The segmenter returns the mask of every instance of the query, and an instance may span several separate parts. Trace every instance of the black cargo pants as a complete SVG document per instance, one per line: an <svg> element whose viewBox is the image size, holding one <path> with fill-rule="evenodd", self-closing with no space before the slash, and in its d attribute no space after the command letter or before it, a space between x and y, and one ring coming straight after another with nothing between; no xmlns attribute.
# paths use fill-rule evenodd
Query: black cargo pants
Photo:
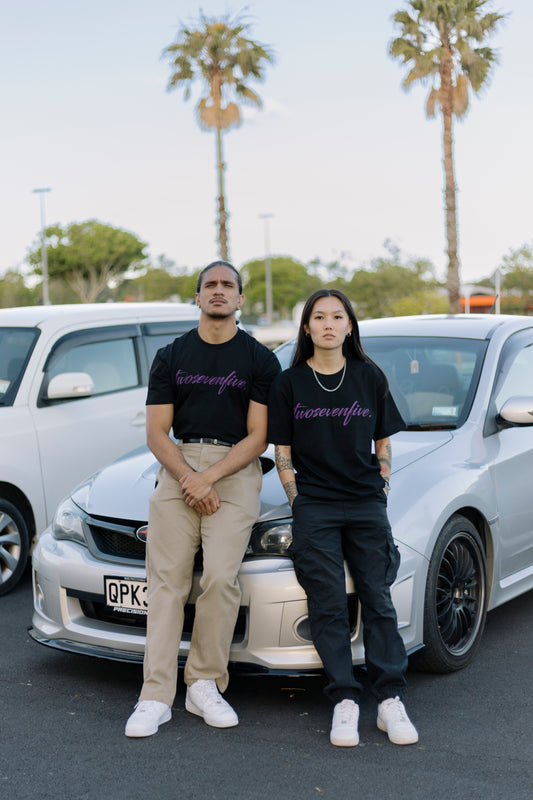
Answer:
<svg viewBox="0 0 533 800"><path fill-rule="evenodd" d="M321 659L329 682L325 689L326 694L335 704L346 698L358 700L362 686L355 678L353 670L344 562L348 565L361 606L366 667L372 691L378 702L394 696L402 697L406 681L407 657L403 641L398 631L396 613L391 599L390 588L398 571L400 556L393 540L385 503L379 499L344 501L318 500L299 494L293 503L293 540L290 551L294 559L296 575L307 595L310 627L313 642Z"/></svg>

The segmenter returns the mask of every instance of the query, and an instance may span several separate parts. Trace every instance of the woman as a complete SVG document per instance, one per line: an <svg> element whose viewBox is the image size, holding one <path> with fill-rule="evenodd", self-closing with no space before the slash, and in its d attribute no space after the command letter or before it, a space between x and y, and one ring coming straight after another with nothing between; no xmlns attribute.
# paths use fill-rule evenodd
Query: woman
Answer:
<svg viewBox="0 0 533 800"><path fill-rule="evenodd" d="M311 635L329 681L324 693L335 703L330 739L337 746L358 745L358 701L363 686L354 678L344 566L346 560L361 604L366 667L373 695L379 703L377 724L395 744L414 744L419 738L402 705L407 658L389 591L399 566L399 554L392 537L386 507L391 465L390 435L406 427L389 392L386 377L362 350L357 321L349 300L340 291L322 289L311 296L304 307L292 366L276 378L269 396L269 440L275 444L277 470L293 511L293 539L291 547L297 578L307 594Z"/></svg>

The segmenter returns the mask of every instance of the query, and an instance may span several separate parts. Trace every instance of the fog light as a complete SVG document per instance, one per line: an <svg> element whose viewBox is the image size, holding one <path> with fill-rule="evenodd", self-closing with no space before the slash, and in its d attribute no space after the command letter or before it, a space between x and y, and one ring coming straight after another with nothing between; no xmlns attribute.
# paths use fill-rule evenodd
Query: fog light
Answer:
<svg viewBox="0 0 533 800"><path fill-rule="evenodd" d="M298 637L303 640L307 642L312 642L312 636L311 636L309 619L306 615L305 617L303 617L295 623L295 632Z"/></svg>
<svg viewBox="0 0 533 800"><path fill-rule="evenodd" d="M41 587L39 583L35 584L34 598L35 606L40 612L44 612L44 594Z"/></svg>

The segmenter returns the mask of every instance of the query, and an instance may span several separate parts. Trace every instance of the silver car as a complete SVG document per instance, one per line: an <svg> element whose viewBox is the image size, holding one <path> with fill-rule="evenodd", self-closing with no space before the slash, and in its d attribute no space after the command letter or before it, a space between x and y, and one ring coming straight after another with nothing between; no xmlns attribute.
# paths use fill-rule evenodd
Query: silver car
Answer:
<svg viewBox="0 0 533 800"><path fill-rule="evenodd" d="M513 316L464 315L396 318L361 322L360 327L364 348L387 374L392 392L408 426L392 438L393 467L388 504L393 533L401 554L401 567L391 591L406 648L424 669L446 673L468 665L480 641L488 611L533 587L533 318ZM80 486L58 508L53 523L41 535L33 555L34 613L30 634L37 642L63 650L131 662L143 659L146 617L145 548L148 499L153 489L157 465L148 449L142 448L108 466ZM297 582L287 550L291 540L291 513L276 473L271 449L262 457L264 472L261 515L256 524L239 574L243 600L230 654L232 666L254 673L273 672L308 673L322 668L310 637L305 594ZM362 631L358 600L348 573L347 577L354 665L364 662ZM186 659L201 570L199 557L179 655ZM295 343L288 343L277 350L282 366L287 366Z"/></svg>

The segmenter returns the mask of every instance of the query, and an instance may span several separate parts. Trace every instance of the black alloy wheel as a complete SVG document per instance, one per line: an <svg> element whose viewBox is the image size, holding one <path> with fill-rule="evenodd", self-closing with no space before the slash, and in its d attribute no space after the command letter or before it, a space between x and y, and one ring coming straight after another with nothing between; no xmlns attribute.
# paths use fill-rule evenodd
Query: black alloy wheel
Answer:
<svg viewBox="0 0 533 800"><path fill-rule="evenodd" d="M476 528L468 519L460 515L455 515L446 524L438 537L431 559L427 577L424 612L424 640L425 648L418 660L417 666L430 672L447 673L461 669L470 663L479 645L486 620L488 595L487 586L487 568L484 546Z"/></svg>

